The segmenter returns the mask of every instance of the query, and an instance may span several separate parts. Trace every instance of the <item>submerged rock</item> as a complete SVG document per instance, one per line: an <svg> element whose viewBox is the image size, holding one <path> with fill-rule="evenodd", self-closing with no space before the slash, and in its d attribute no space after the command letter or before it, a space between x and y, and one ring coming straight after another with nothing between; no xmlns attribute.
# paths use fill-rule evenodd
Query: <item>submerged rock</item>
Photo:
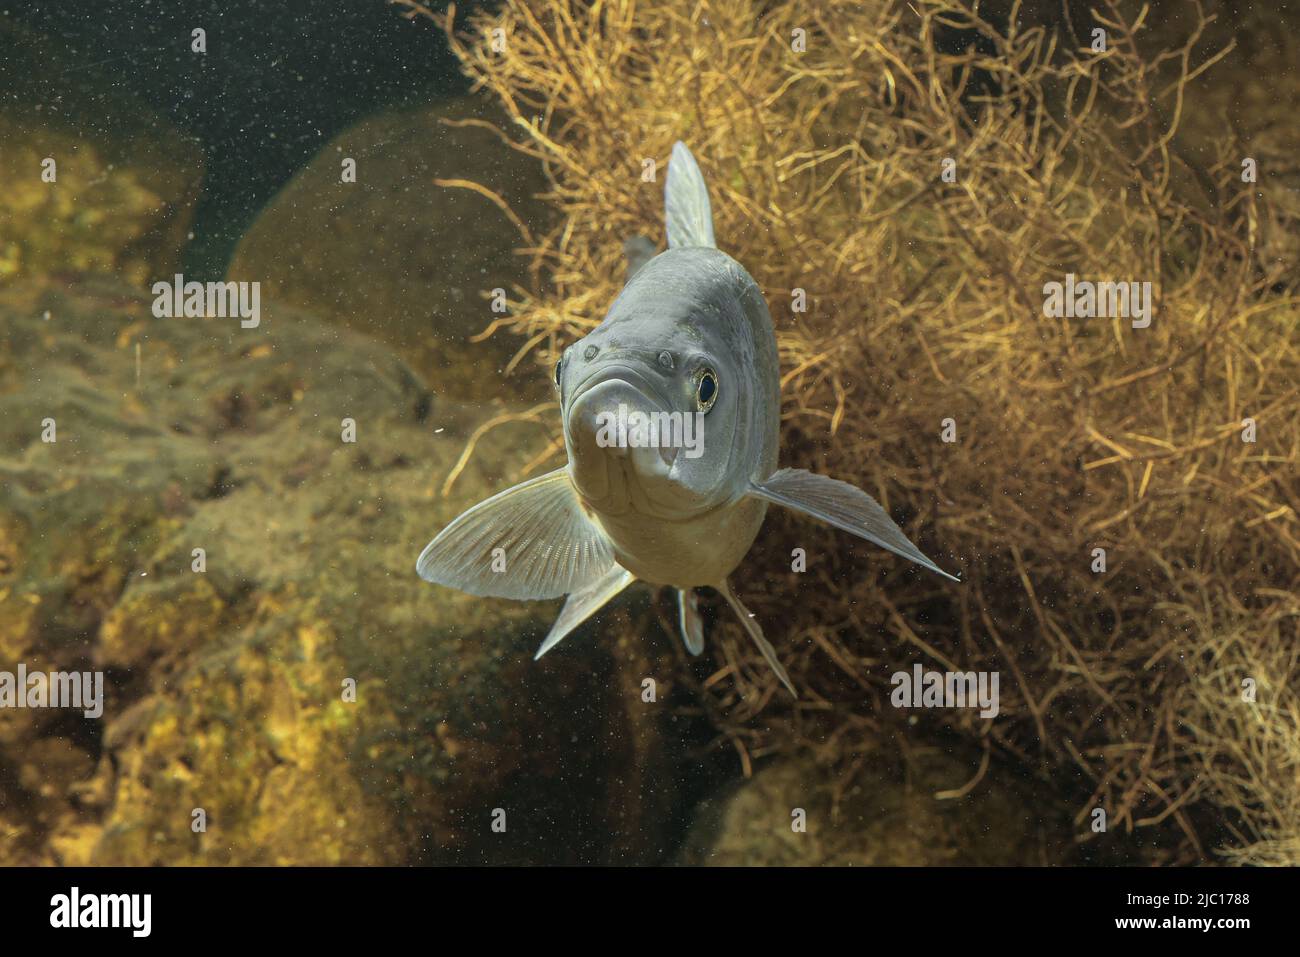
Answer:
<svg viewBox="0 0 1300 957"><path fill-rule="evenodd" d="M0 100L0 230L0 283L53 272L114 274L139 287L172 273L181 259L203 176L203 153L192 140L146 107L125 97L53 42L0 21L0 88L7 92ZM57 87L47 81L58 76Z"/></svg>
<svg viewBox="0 0 1300 957"><path fill-rule="evenodd" d="M537 162L503 146L497 135L479 126L449 126L440 121L506 123L498 110L475 96L415 109L397 110L370 117L336 137L272 200L240 242L228 271L229 280L261 281L266 296L306 308L339 324L396 345L438 394L484 400L501 394L504 369L520 343L500 333L479 345L468 341L499 317L486 295L499 288L512 298L527 276L524 259L514 252L525 243L507 215L485 196L467 189L435 186L434 179L474 181L497 193L535 233L547 219L546 208L532 197L546 187ZM526 364L510 383L516 396L549 397L547 377ZM355 162L355 182L343 181L347 161Z"/></svg>
<svg viewBox="0 0 1300 957"><path fill-rule="evenodd" d="M665 705L673 669L671 644L635 599L537 664L531 658L560 604L484 600L428 585L414 575L414 558L430 537L461 509L509 483L545 442L536 424L507 425L487 433L447 498L439 490L474 426L507 407L470 409L437 400L388 348L294 310L264 303L261 327L242 331L237 319L152 319L147 298L117 284L88 280L69 284L22 283L0 295L0 668L101 669L107 674L104 716L99 722L58 710L0 711L0 815L0 863L261 864L658 861L671 842L683 737ZM642 702L642 677L660 680L659 702ZM355 423L356 442L343 442L344 419ZM50 419L56 442L41 441Z"/></svg>
<svg viewBox="0 0 1300 957"><path fill-rule="evenodd" d="M979 763L932 749L912 751L904 763L875 756L848 781L838 780L831 770L806 757L784 757L759 770L752 779L732 784L700 803L691 832L677 857L680 864L720 866L828 866L1035 865L1064 863L1070 826L1060 809L1007 778L1008 772L989 772L964 795L940 800L935 794L962 790L976 775Z"/></svg>

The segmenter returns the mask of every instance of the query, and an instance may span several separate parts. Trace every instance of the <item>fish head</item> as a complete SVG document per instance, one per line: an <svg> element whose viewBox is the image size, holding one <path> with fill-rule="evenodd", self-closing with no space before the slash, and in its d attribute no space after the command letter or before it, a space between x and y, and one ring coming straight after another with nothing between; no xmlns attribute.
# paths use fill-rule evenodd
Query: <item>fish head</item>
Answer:
<svg viewBox="0 0 1300 957"><path fill-rule="evenodd" d="M735 468L737 424L745 399L745 388L732 355L706 334L666 335L663 322L636 324L609 322L567 348L556 366L555 379L560 398L571 477L581 497L597 511L612 516L638 513L652 519L681 520L696 516L743 496L748 471Z"/></svg>

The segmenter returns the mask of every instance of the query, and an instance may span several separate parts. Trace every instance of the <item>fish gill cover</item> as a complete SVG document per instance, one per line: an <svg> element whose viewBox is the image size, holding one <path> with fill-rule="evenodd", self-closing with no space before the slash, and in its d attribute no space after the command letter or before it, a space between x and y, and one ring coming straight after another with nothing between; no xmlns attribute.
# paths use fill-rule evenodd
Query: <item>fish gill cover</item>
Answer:
<svg viewBox="0 0 1300 957"><path fill-rule="evenodd" d="M1158 26L1148 6L1107 2L1049 28L1020 8L921 0L908 3L511 0L467 21L403 0L408 15L437 20L470 79L499 98L511 122L498 129L503 143L542 162L557 224L538 234L516 219L531 281L515 287L492 333L521 336L514 375L547 376L562 347L595 328L623 284L623 242L638 234L662 239L662 176L674 140L689 142L709 183L718 246L750 270L770 304L780 347L783 395L781 463L852 480L879 499L927 554L964 575L958 587L794 516L774 512L735 579L803 695L789 700L736 623L720 614L709 652L717 672L695 688L748 773L757 754L803 752L846 789L872 751L909 748L906 713L890 707L892 661L910 660L950 672L1002 673L999 721L962 708L921 714L934 733L965 737L982 757L961 795L989 776L1024 773L1063 791L1080 841L1096 839L1099 808L1113 831L1143 830L1142 861L1300 864L1300 707L1297 703L1300 427L1296 209L1287 194L1294 153L1269 123L1232 112L1213 71L1234 44L1197 3L1163 5ZM516 481L563 464L558 418L544 405L526 416L552 433ZM474 451L472 442L445 481L449 489Z"/></svg>

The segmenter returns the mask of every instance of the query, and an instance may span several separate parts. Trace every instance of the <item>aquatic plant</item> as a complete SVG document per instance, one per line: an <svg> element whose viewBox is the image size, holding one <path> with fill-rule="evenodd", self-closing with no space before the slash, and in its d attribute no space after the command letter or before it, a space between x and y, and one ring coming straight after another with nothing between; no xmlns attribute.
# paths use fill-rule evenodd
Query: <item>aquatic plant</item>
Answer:
<svg viewBox="0 0 1300 957"><path fill-rule="evenodd" d="M1151 829L1130 857L1158 864L1216 857L1243 863L1300 863L1300 712L1296 709L1300 555L1296 510L1300 454L1299 276L1262 239L1296 234L1269 168L1279 157L1225 125L1218 141L1190 151L1178 137L1196 79L1230 51L1204 42L1208 20L1197 3L1180 5L1189 26L1175 43L1151 34L1150 7L1103 1L1087 33L1020 22L1018 3L1000 20L955 0L913 0L909 3L512 0L463 24L406 0L407 13L438 19L473 83L497 96L514 122L501 139L543 164L558 225L542 234L518 223L533 282L512 291L509 314L487 330L521 336L513 374L544 375L560 349L598 323L622 284L624 241L638 233L660 239L662 172L673 140L688 141L710 181L718 245L750 269L771 304L783 363L783 463L846 478L870 491L939 564L965 571L959 588L774 512L747 564L746 600L767 626L804 699L788 704L738 628L722 617L710 651L717 671L697 689L744 765L776 748L807 748L846 783L886 730L905 748L903 715L889 707L889 674L916 662L953 671L1001 671L1001 716L990 722L964 710L925 713L925 727L967 736L985 755L971 781L1015 768L1055 783L1077 810L1078 842L1095 841L1095 809L1104 809L1110 836ZM1151 320L1045 315L1046 284L1068 279L1151 282ZM536 472L559 463L558 431L533 460ZM807 549L807 572L791 572L791 549Z"/></svg>

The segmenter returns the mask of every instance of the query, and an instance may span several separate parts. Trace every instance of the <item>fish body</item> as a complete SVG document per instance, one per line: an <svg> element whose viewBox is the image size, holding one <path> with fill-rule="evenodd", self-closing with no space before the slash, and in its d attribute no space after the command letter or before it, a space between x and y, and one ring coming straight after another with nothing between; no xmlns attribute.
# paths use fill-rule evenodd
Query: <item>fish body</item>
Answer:
<svg viewBox="0 0 1300 957"><path fill-rule="evenodd" d="M703 651L704 631L696 589L709 586L723 594L776 674L793 694L793 686L761 628L730 586L730 577L753 545L770 504L781 505L862 537L952 579L918 550L871 497L849 484L801 470L778 470L780 396L778 355L770 312L758 286L742 266L716 247L707 188L692 154L680 141L673 148L665 190L668 249L654 256L652 244L640 238L627 241L628 281L598 327L564 351L554 370L568 460L565 467L502 492L460 515L424 549L416 564L424 579L480 595L528 599L569 597L537 655L543 654L635 580L676 588L682 638L693 655Z"/></svg>
<svg viewBox="0 0 1300 957"><path fill-rule="evenodd" d="M685 588L716 585L736 568L754 543L766 511L766 502L748 496L750 483L767 478L776 468L779 438L779 376L775 337L765 301L752 277L735 260L713 247L670 248L645 264L629 281L598 328L567 350L561 362L566 446L575 490L610 538L619 564L647 583ZM704 455L691 461L679 450L666 475L653 452L620 455L594 443L593 416L621 401L644 412L665 411L694 416L691 389L702 368L717 376L719 393L715 405L699 421ZM694 469L690 480L675 481L683 468Z"/></svg>

